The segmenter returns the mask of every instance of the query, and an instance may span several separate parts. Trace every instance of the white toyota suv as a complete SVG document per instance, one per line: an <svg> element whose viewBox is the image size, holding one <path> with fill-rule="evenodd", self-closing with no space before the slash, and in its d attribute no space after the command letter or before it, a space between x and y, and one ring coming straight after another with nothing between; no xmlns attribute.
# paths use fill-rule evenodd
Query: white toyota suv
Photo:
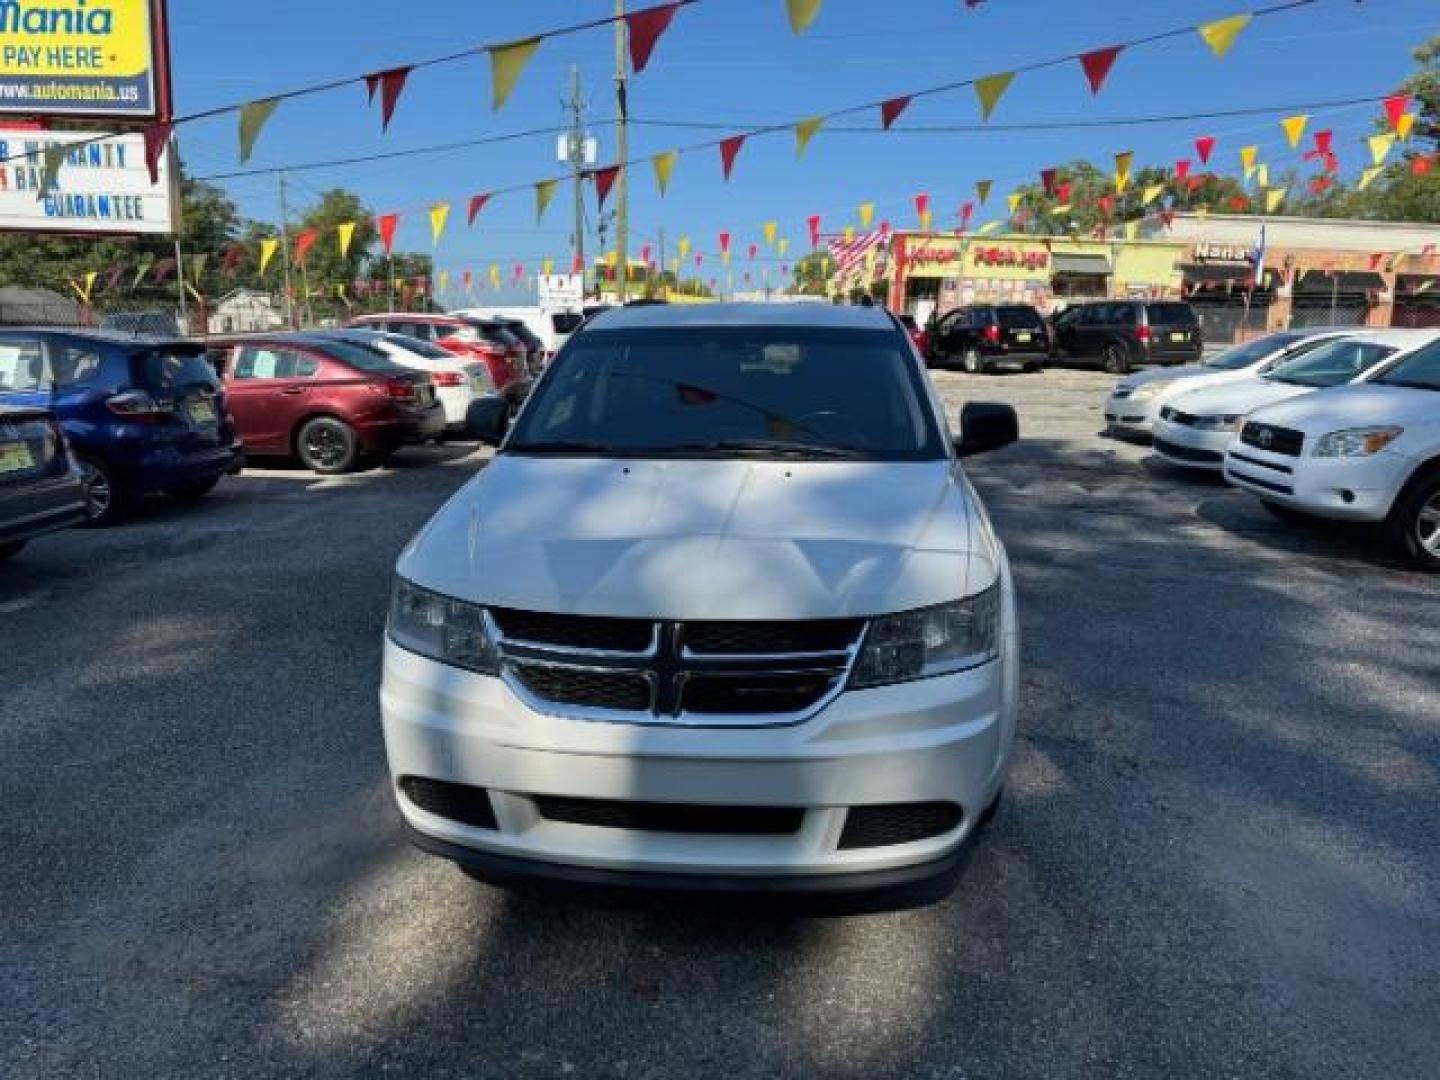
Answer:
<svg viewBox="0 0 1440 1080"><path fill-rule="evenodd" d="M867 893L926 881L948 887L966 842L997 806L1017 722L1018 632L1008 558L960 464L960 457L1013 442L1019 427L1008 405L968 404L952 439L938 398L900 322L881 308L798 305L635 306L602 313L573 338L548 369L503 442L503 402L483 401L472 409L472 431L499 452L420 532L399 558L384 648L381 711L394 792L413 841L491 882L523 878L705 890Z"/></svg>
<svg viewBox="0 0 1440 1080"><path fill-rule="evenodd" d="M1440 336L1435 341L1391 364L1366 383L1335 388L1253 412L1226 454L1224 475L1232 485L1256 493L1269 507L1283 513L1294 511L1321 517L1385 523L1402 555L1419 568L1440 572Z"/></svg>

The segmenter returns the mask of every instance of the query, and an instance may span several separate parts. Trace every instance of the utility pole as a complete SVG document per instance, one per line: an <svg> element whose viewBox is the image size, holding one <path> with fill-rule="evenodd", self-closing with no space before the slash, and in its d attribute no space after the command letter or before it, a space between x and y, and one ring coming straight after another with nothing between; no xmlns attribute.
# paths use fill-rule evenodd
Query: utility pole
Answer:
<svg viewBox="0 0 1440 1080"><path fill-rule="evenodd" d="M582 279L581 293L583 297L585 268L584 255L584 219L583 168L585 160L585 133L583 123L583 111L578 64L572 64L570 98L568 105L571 115L571 124L567 152L568 160L572 167L574 194L574 212L575 216L573 246L575 264L579 266Z"/></svg>
<svg viewBox="0 0 1440 1080"><path fill-rule="evenodd" d="M282 170L278 173L279 197L281 216L281 251L283 263L284 307L287 324L293 329L298 328L295 317L290 271L290 250L288 238L288 198L286 173Z"/></svg>
<svg viewBox="0 0 1440 1080"><path fill-rule="evenodd" d="M617 218L616 222L617 282L619 301L623 306L628 296L628 168L626 164L628 156L628 114L626 73L627 29L624 0L615 0L615 34L617 103L616 126L616 161L620 168L617 180Z"/></svg>
<svg viewBox="0 0 1440 1080"><path fill-rule="evenodd" d="M181 243L178 233L175 240L176 273L179 295L180 322L184 332L189 333L187 302L185 288L185 271Z"/></svg>

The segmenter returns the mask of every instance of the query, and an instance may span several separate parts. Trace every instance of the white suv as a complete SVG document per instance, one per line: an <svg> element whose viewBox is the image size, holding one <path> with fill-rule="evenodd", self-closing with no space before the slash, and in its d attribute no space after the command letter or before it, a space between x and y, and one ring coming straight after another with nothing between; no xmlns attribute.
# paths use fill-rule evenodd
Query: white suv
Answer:
<svg viewBox="0 0 1440 1080"><path fill-rule="evenodd" d="M1257 494L1271 508L1339 519L1385 522L1400 551L1410 562L1424 569L1440 572L1440 332L1436 341L1391 363L1367 383L1330 389L1253 412L1226 454L1224 473L1230 484Z"/></svg>
<svg viewBox="0 0 1440 1080"><path fill-rule="evenodd" d="M574 338L544 375L491 463L427 523L399 559L386 637L381 702L388 759L399 807L416 843L490 881L530 875L566 881L748 891L864 892L932 880L948 886L964 845L997 805L1017 722L1018 632L1007 556L958 460L1017 438L1016 414L1005 405L969 404L952 440L936 395L900 323L884 309L795 305L636 306L603 313ZM474 407L471 431L490 444L502 439L503 402Z"/></svg>

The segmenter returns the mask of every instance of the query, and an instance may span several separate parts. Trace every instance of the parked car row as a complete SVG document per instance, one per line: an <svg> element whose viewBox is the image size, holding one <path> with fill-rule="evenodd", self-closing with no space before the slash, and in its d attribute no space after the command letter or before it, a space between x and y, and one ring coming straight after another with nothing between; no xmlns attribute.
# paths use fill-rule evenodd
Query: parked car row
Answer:
<svg viewBox="0 0 1440 1080"><path fill-rule="evenodd" d="M1154 453L1174 466L1220 473L1229 484L1256 495L1278 517L1308 516L1384 524L1402 557L1419 568L1440 571L1440 330L1365 330L1333 328L1305 332L1283 331L1237 347L1199 366L1133 376L1118 383L1104 405L1110 433L1149 436Z"/></svg>
<svg viewBox="0 0 1440 1080"><path fill-rule="evenodd" d="M1112 373L1123 374L1140 365L1169 365L1193 363L1201 359L1204 342L1199 322L1189 304L1174 301L1120 300L1077 303L1064 308L1048 321L1035 306L1020 304L977 304L951 309L922 332L912 326L912 340L931 366L959 366L972 375L1007 368L1035 371L1047 364L1061 361L1095 364Z"/></svg>

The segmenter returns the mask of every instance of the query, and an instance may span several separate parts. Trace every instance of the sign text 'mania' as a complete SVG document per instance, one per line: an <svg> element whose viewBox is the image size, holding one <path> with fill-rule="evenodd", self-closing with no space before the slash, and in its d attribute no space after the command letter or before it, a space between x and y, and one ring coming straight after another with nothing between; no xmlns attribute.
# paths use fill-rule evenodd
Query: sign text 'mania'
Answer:
<svg viewBox="0 0 1440 1080"><path fill-rule="evenodd" d="M114 15L111 8L102 6L91 7L89 0L28 0L0 0L0 33L21 34L81 34L108 35L113 32Z"/></svg>

